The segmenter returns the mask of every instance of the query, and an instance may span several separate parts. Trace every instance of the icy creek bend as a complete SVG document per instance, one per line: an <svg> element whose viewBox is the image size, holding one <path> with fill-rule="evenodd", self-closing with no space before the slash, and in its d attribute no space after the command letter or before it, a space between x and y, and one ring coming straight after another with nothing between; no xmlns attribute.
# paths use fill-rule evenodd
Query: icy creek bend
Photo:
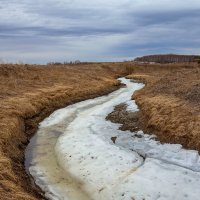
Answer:
<svg viewBox="0 0 200 200"><path fill-rule="evenodd" d="M41 123L38 131L32 139L26 150L26 169L34 179L35 183L44 191L47 199L56 200L200 200L200 157L197 151L183 149L181 145L175 144L162 144L152 136L146 134L141 131L133 133L119 130L120 124L115 124L105 120L106 116L113 111L115 106L124 103L127 105L127 111L134 112L138 109L136 103L130 99L135 90L141 89L144 85L140 83L131 82L123 77L119 80L127 86L105 96L81 102L56 111ZM115 144L111 141L112 136L117 138Z"/></svg>

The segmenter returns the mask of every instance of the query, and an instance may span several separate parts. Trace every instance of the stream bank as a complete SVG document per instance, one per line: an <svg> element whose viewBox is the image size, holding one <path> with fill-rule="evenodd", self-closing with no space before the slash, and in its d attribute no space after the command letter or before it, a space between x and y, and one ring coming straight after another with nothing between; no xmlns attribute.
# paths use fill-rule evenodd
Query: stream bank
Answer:
<svg viewBox="0 0 200 200"><path fill-rule="evenodd" d="M131 99L133 92L142 88L143 84L134 83L129 80L124 79L120 79L127 87L122 88L106 96L81 102L56 111L42 122L37 133L32 140L26 155L28 157L26 165L31 174L35 179L37 185L41 187L49 199L81 199L96 199L101 200L110 199L133 199L137 200L178 199L176 200L189 199L197 200L199 196L199 191L198 186L200 182L200 161L198 153L195 151L182 149L182 145L170 144L162 144L155 140L154 136L149 135L137 130L134 132L118 130L122 124L115 124L105 120L106 116L113 111L115 106L126 103L128 112L135 112L139 110Z"/></svg>

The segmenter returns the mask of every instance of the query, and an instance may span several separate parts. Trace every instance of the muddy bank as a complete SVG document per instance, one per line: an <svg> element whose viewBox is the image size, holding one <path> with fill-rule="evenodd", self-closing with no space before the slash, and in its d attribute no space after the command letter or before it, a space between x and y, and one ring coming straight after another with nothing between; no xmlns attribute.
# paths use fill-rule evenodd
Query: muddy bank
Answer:
<svg viewBox="0 0 200 200"><path fill-rule="evenodd" d="M150 131L152 130L146 128L146 125L144 120L142 120L143 118L143 116L140 110L134 112L130 111L127 111L127 105L125 104L119 104L121 105L117 105L111 113L107 115L106 120L110 121L113 123L121 124L120 125L119 130L126 131L136 132L135 136L139 138L141 137L140 134L137 134L138 131L142 131L146 134L152 135L153 129L151 133ZM117 138L113 138L114 142Z"/></svg>
<svg viewBox="0 0 200 200"><path fill-rule="evenodd" d="M129 130L132 132L136 131L143 130L143 126L141 122L139 120L140 116L140 112L139 111L135 112L130 112L126 110L127 106L128 105L122 104L120 104L114 108L114 111L109 114L106 118L106 120L108 120L114 123L118 123L121 124L120 129L124 131Z"/></svg>

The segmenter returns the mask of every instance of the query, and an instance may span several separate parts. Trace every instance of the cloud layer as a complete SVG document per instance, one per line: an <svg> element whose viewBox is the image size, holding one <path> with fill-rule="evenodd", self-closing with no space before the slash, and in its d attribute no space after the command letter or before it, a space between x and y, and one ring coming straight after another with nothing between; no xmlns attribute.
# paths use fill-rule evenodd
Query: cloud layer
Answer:
<svg viewBox="0 0 200 200"><path fill-rule="evenodd" d="M41 1L37 0L0 0L0 58L13 62L20 61L31 63L45 63L49 61L68 61L78 59L82 61L114 61L118 60L131 59L137 56L146 54L163 53L200 54L200 28L199 24L200 16L200 0L186 0L185 2L181 0L122 0L87 0L45 0Z"/></svg>

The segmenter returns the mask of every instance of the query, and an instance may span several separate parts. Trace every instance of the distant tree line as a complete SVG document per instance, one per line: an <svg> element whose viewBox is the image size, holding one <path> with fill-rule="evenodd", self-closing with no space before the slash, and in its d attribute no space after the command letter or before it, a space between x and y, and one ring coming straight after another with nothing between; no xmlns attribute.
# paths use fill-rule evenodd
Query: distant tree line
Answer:
<svg viewBox="0 0 200 200"><path fill-rule="evenodd" d="M190 62L200 62L200 56L196 55L181 55L171 54L168 54L164 55L150 55L136 58L134 61L139 62L146 62L163 63L173 63Z"/></svg>
<svg viewBox="0 0 200 200"><path fill-rule="evenodd" d="M77 64L84 64L88 62L82 62L79 60L74 60L76 61L71 61L57 62L50 62L46 64L49 65L67 65L72 64L70 65Z"/></svg>

